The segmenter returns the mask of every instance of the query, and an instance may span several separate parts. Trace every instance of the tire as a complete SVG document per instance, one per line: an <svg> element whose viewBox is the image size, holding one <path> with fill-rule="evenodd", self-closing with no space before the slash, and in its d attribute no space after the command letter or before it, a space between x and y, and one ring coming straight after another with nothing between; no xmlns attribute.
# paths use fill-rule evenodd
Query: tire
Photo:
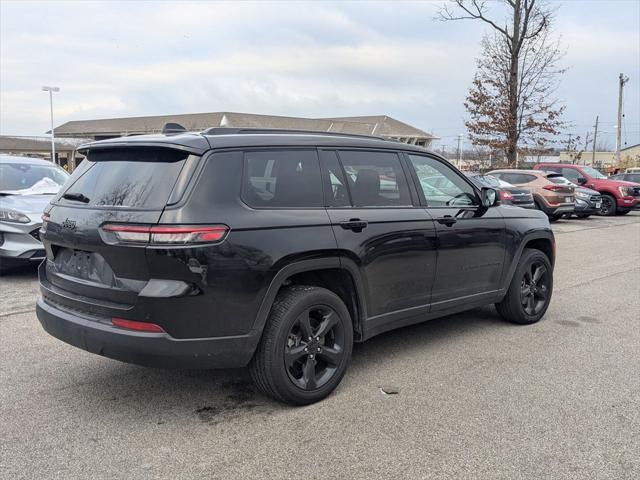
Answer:
<svg viewBox="0 0 640 480"><path fill-rule="evenodd" d="M590 217L590 214L576 214L577 218L582 219L584 219Z"/></svg>
<svg viewBox="0 0 640 480"><path fill-rule="evenodd" d="M322 400L336 388L347 370L353 347L353 329L349 312L340 298L332 292L324 288L309 286L295 286L280 292L274 302L259 345L249 366L251 376L258 389L268 396L291 405L306 405Z"/></svg>
<svg viewBox="0 0 640 480"><path fill-rule="evenodd" d="M557 214L549 216L549 221L551 222L555 222L559 220L563 217L563 214Z"/></svg>
<svg viewBox="0 0 640 480"><path fill-rule="evenodd" d="M624 215L628 214L631 210L618 210L617 213L619 215Z"/></svg>
<svg viewBox="0 0 640 480"><path fill-rule="evenodd" d="M525 249L521 257L512 279L508 290L503 300L495 305L498 312L504 319L513 323L524 325L535 323L543 317L549 305L553 290L553 271L549 260L543 252L533 249ZM539 267L545 268L536 282L531 282L535 277ZM533 299L529 304L529 297ZM524 291L528 290L527 296Z"/></svg>
<svg viewBox="0 0 640 480"><path fill-rule="evenodd" d="M612 195L606 194L602 194L602 203L599 215L604 216L612 216L616 214L617 205L616 204L616 199Z"/></svg>

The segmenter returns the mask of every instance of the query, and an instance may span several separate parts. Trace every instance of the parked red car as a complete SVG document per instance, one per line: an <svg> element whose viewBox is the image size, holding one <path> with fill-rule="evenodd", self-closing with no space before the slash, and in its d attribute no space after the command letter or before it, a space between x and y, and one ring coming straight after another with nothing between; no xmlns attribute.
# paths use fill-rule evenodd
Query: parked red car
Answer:
<svg viewBox="0 0 640 480"><path fill-rule="evenodd" d="M544 164L536 164L533 168L537 170L543 170L557 172L575 184L597 191L602 194L602 202L600 214L606 216L618 214L623 215L636 208L640 207L640 184L612 179L606 176L592 167L579 165L567 164Z"/></svg>

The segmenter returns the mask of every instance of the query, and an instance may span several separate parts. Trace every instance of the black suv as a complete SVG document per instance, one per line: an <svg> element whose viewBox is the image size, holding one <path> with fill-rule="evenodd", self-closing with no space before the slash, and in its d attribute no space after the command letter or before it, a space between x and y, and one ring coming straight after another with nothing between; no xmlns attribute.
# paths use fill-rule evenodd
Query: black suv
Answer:
<svg viewBox="0 0 640 480"><path fill-rule="evenodd" d="M94 142L81 148L86 157L45 211L41 233L47 255L38 272L42 296L37 305L37 315L46 332L74 346L121 361L160 367L239 367L247 365L259 390L290 404L307 404L322 399L338 385L349 364L353 342L361 342L385 331L492 303L505 319L521 324L535 323L544 315L552 296L555 243L546 215L539 211L499 207L495 190L476 187L442 157L418 147L376 138L306 132L223 129L211 129L203 132L138 136Z"/></svg>

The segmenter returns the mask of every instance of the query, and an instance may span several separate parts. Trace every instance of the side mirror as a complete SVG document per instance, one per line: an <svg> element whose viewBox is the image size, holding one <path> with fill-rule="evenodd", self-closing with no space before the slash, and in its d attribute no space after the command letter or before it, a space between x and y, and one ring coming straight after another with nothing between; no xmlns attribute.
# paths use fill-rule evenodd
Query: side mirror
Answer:
<svg viewBox="0 0 640 480"><path fill-rule="evenodd" d="M481 191L481 196L482 206L486 207L486 208L494 206L498 204L499 197L498 193L495 189L487 187L483 187Z"/></svg>
<svg viewBox="0 0 640 480"><path fill-rule="evenodd" d="M583 185L587 183L587 182L586 178L582 177L578 177L576 180L577 184L579 185Z"/></svg>

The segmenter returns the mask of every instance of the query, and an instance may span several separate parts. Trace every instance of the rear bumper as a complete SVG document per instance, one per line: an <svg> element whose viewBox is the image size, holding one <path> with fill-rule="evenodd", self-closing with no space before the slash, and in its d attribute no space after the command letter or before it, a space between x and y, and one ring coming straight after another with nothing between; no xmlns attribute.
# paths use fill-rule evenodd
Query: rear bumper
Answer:
<svg viewBox="0 0 640 480"><path fill-rule="evenodd" d="M256 338L250 335L230 337L187 339L176 339L165 333L145 333L122 329L111 325L109 319L89 318L53 306L40 298L36 306L37 317L45 330L51 335L69 344L93 353L124 362L153 367L166 368L229 368L245 366L250 360L257 344Z"/></svg>
<svg viewBox="0 0 640 480"><path fill-rule="evenodd" d="M575 208L574 204L569 204L571 205L562 205L555 207L551 206L547 206L544 210L547 215L556 215L574 212Z"/></svg>

